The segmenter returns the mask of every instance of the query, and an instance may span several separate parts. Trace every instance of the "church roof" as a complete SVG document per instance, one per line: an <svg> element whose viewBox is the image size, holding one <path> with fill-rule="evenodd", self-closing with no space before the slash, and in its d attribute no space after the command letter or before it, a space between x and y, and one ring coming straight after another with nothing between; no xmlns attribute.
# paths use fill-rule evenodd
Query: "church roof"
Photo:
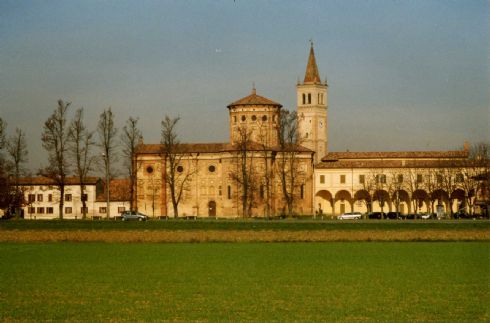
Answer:
<svg viewBox="0 0 490 323"><path fill-rule="evenodd" d="M269 99L262 96L256 94L256 91L254 87L251 94L232 103L227 106L229 108L233 106L246 105L271 105L276 106L280 108L282 105Z"/></svg>
<svg viewBox="0 0 490 323"><path fill-rule="evenodd" d="M313 47L313 43L312 43L310 48L310 52L306 69L304 80L304 84L320 84L321 82L316 61Z"/></svg>
<svg viewBox="0 0 490 323"><path fill-rule="evenodd" d="M322 161L351 160L371 160L375 159L379 160L386 159L427 159L468 158L469 154L467 150L459 150L457 151L410 151L388 152L328 152L322 159Z"/></svg>
<svg viewBox="0 0 490 323"><path fill-rule="evenodd" d="M381 168L385 169L390 168L442 168L440 167L451 168L474 167L479 165L475 161L466 159L465 160L457 159L456 160L444 159L436 160L438 159L406 160L389 160L379 159L377 160L347 160L327 161L323 161L315 166L316 169L346 169L361 168L372 169Z"/></svg>
<svg viewBox="0 0 490 323"><path fill-rule="evenodd" d="M227 143L186 143L178 145L178 151L181 153L213 153L230 152L240 150L240 146ZM159 144L142 144L137 147L136 154L161 154L163 150L163 145ZM300 145L289 145L283 150L287 151L306 152L312 152L311 150ZM250 142L246 148L250 151L263 151L263 146L255 142ZM268 148L265 150L278 152L282 151L281 147L277 146L273 147L266 147Z"/></svg>
<svg viewBox="0 0 490 323"><path fill-rule="evenodd" d="M130 188L130 180L127 178L119 178L110 180L110 201L128 201L131 199ZM105 181L104 183L104 190L98 194L97 193L96 200L98 202L106 202Z"/></svg>

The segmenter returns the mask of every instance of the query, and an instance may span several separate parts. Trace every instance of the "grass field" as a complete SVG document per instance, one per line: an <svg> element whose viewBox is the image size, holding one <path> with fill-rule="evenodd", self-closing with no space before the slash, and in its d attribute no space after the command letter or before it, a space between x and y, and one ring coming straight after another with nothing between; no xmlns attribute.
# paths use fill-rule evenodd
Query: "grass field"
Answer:
<svg viewBox="0 0 490 323"><path fill-rule="evenodd" d="M127 321L150 320L185 321L358 321L411 322L415 321L462 322L489 321L489 292L490 242L446 242L442 243L410 242L377 242L367 243L349 242L345 243L218 243L182 244L64 243L0 243L0 321Z"/></svg>

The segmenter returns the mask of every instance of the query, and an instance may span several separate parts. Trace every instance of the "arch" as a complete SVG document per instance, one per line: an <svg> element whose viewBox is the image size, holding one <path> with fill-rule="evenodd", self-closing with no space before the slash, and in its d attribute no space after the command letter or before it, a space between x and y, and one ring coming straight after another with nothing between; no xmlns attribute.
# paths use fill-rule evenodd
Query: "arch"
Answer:
<svg viewBox="0 0 490 323"><path fill-rule="evenodd" d="M212 200L208 202L208 216L211 217L215 217L216 215L216 202Z"/></svg>
<svg viewBox="0 0 490 323"><path fill-rule="evenodd" d="M351 194L346 190L339 190L335 195L334 206L333 210L334 215L338 210L339 213L348 212L352 212L353 210L353 200Z"/></svg>
<svg viewBox="0 0 490 323"><path fill-rule="evenodd" d="M360 190L355 192L354 197L354 203L356 206L356 211L360 211L364 213L369 212L371 212L372 204L372 200L370 195L368 191L366 190Z"/></svg>
<svg viewBox="0 0 490 323"><path fill-rule="evenodd" d="M375 203L376 201L376 206L378 207L380 211L385 212L387 212L391 207L391 200L388 192L384 190L378 190L374 192L373 197L373 209L375 205L374 201Z"/></svg>
<svg viewBox="0 0 490 323"><path fill-rule="evenodd" d="M463 201L465 197L465 193L464 190L460 189L456 189L456 190L452 192L451 197L451 199L456 200Z"/></svg>
<svg viewBox="0 0 490 323"><path fill-rule="evenodd" d="M429 197L428 193L424 190L420 189L416 189L412 194L411 200L414 208L414 211L418 213L417 210L424 211L423 207L425 202L425 211L429 211Z"/></svg>
<svg viewBox="0 0 490 323"><path fill-rule="evenodd" d="M399 189L394 192L392 198L391 196L392 206L395 208L391 211L395 211L403 214L406 213L410 213L411 207L410 202L410 198L408 192L402 189Z"/></svg>
<svg viewBox="0 0 490 323"><path fill-rule="evenodd" d="M319 214L332 214L333 212L333 207L334 203L332 194L327 190L319 190L315 195L315 211Z"/></svg>

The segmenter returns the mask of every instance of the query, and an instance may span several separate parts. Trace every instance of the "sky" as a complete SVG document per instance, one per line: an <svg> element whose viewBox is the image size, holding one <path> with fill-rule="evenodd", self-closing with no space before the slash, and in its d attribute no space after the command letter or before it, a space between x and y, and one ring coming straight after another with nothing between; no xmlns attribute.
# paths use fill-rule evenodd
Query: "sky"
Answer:
<svg viewBox="0 0 490 323"><path fill-rule="evenodd" d="M258 94L280 103L290 111L296 108L296 82L304 77L310 43L312 39L321 77L329 80L328 134L330 151L460 150L465 140L472 142L490 141L490 1L372 0L361 1L339 0L272 1L236 0L115 1L67 0L34 1L0 0L0 117L7 122L10 136L17 126L26 132L29 150L28 167L34 172L48 162L40 138L44 121L53 113L59 98L72 103L71 110L84 107L87 128L95 130L100 113L111 106L117 125L120 130L129 116L138 117L145 143L160 143L161 119L166 115L180 118L178 133L182 142L229 142L227 105L249 94L254 84Z"/></svg>

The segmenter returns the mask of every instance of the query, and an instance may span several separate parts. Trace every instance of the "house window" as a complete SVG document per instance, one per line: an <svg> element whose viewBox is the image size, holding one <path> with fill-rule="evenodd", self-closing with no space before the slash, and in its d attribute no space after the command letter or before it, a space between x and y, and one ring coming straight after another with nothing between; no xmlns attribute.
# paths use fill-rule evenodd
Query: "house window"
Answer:
<svg viewBox="0 0 490 323"><path fill-rule="evenodd" d="M422 183L423 181L423 176L421 174L417 174L416 177L416 182L418 183Z"/></svg>
<svg viewBox="0 0 490 323"><path fill-rule="evenodd" d="M325 183L325 175L320 175L320 183L323 184Z"/></svg>
<svg viewBox="0 0 490 323"><path fill-rule="evenodd" d="M311 104L311 93L308 93L308 104Z"/></svg>
<svg viewBox="0 0 490 323"><path fill-rule="evenodd" d="M53 214L53 207L47 207L46 209L46 213L49 214Z"/></svg>
<svg viewBox="0 0 490 323"><path fill-rule="evenodd" d="M436 180L438 184L441 184L443 181L443 176L439 174L436 175Z"/></svg>
<svg viewBox="0 0 490 323"><path fill-rule="evenodd" d="M302 97L303 106L305 103L306 105L306 96L303 92Z"/></svg>
<svg viewBox="0 0 490 323"><path fill-rule="evenodd" d="M42 202L43 200L43 195L41 194L37 194L37 200L38 202Z"/></svg>
<svg viewBox="0 0 490 323"><path fill-rule="evenodd" d="M48 202L52 202L52 194L48 194Z"/></svg>
<svg viewBox="0 0 490 323"><path fill-rule="evenodd" d="M244 115L241 116L241 121L245 121L246 120L246 116Z"/></svg>
<svg viewBox="0 0 490 323"><path fill-rule="evenodd" d="M65 197L65 201L72 201L72 194L66 194Z"/></svg>
<svg viewBox="0 0 490 323"><path fill-rule="evenodd" d="M359 175L359 182L360 184L364 184L365 182L365 175Z"/></svg>
<svg viewBox="0 0 490 323"><path fill-rule="evenodd" d="M45 207L38 207L37 209L37 213L40 214L44 214L45 209L43 208Z"/></svg>
<svg viewBox="0 0 490 323"><path fill-rule="evenodd" d="M81 201L84 202L82 201L87 201L88 199L88 195L86 194L82 194L82 195Z"/></svg>
<svg viewBox="0 0 490 323"><path fill-rule="evenodd" d="M222 186L219 186L218 188L218 192L219 196L222 196Z"/></svg>
<svg viewBox="0 0 490 323"><path fill-rule="evenodd" d="M125 211L125 207L118 207L118 212L119 214L124 212Z"/></svg>
<svg viewBox="0 0 490 323"><path fill-rule="evenodd" d="M72 212L72 207L65 207L65 214L71 214Z"/></svg>
<svg viewBox="0 0 490 323"><path fill-rule="evenodd" d="M303 199L304 197L304 184L302 184L300 188L300 198Z"/></svg>
<svg viewBox="0 0 490 323"><path fill-rule="evenodd" d="M228 199L231 199L231 187L232 186L228 185L227 190L227 195Z"/></svg>
<svg viewBox="0 0 490 323"><path fill-rule="evenodd" d="M28 197L28 202L30 203L35 202L35 194L29 194Z"/></svg>
<svg viewBox="0 0 490 323"><path fill-rule="evenodd" d="M28 210L29 215L30 214L34 214L35 212L35 207L29 207Z"/></svg>
<svg viewBox="0 0 490 323"><path fill-rule="evenodd" d="M237 121L236 116L233 116L233 122L236 123Z"/></svg>
<svg viewBox="0 0 490 323"><path fill-rule="evenodd" d="M88 207L83 208L85 207L81 207L81 211L79 211L83 214L84 212L85 214L88 213Z"/></svg>
<svg viewBox="0 0 490 323"><path fill-rule="evenodd" d="M345 184L346 180L346 175L340 175L340 182L341 184Z"/></svg>
<svg viewBox="0 0 490 323"><path fill-rule="evenodd" d="M459 183L463 182L464 178L463 174L462 173L458 173L457 175L456 173L456 182Z"/></svg>
<svg viewBox="0 0 490 323"><path fill-rule="evenodd" d="M397 182L399 183L403 183L403 174L398 174L397 177Z"/></svg>
<svg viewBox="0 0 490 323"><path fill-rule="evenodd" d="M385 184L386 182L386 175L382 174L378 174L380 175L376 175L376 183L381 184Z"/></svg>
<svg viewBox="0 0 490 323"><path fill-rule="evenodd" d="M106 207L99 207L99 213L105 214L107 210Z"/></svg>

